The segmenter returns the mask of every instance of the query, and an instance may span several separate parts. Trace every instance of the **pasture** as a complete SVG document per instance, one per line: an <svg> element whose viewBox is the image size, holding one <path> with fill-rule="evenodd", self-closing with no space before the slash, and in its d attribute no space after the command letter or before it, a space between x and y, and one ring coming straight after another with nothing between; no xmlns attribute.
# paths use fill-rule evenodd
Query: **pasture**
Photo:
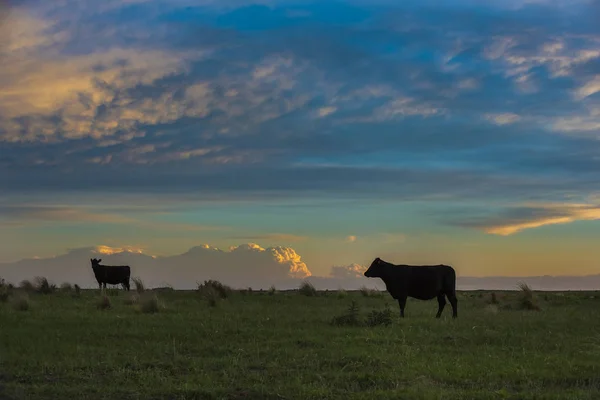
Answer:
<svg viewBox="0 0 600 400"><path fill-rule="evenodd" d="M600 399L600 293L534 293L540 311L520 309L519 292L496 292L498 304L490 304L490 292L458 292L459 318L453 321L450 308L436 321L437 301L408 300L405 319L400 319L397 303L386 293L322 292L308 297L297 292L235 291L225 299L207 298L194 291L154 290L161 306L155 314L142 312L134 292L108 290L110 308L99 307L99 290L83 290L78 297L71 291L57 291L49 295L29 293L29 310L6 298L0 305L0 398L23 399L411 399ZM354 301L359 322L364 321L372 310L383 311L387 304L392 313L391 324L351 326L341 322Z"/></svg>

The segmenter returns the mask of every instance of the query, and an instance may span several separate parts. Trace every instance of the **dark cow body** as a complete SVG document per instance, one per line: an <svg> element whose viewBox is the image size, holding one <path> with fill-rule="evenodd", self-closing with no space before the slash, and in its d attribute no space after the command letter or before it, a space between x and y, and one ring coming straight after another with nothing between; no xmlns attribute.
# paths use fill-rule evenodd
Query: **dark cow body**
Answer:
<svg viewBox="0 0 600 400"><path fill-rule="evenodd" d="M399 304L401 317L404 317L404 313L407 297L411 297L422 300L429 300L437 298L439 307L435 318L439 318L446 304L445 296L447 297L453 309L453 318L457 318L456 277L455 271L451 266L443 265L417 266L391 264L380 259L376 258L364 274L367 277L380 278L384 281L387 290L393 298L397 300Z"/></svg>
<svg viewBox="0 0 600 400"><path fill-rule="evenodd" d="M100 265L101 259L91 259L92 268L96 279L99 285L100 289L106 289L106 284L116 285L121 283L129 292L130 288L130 278L131 272L129 266L112 266Z"/></svg>

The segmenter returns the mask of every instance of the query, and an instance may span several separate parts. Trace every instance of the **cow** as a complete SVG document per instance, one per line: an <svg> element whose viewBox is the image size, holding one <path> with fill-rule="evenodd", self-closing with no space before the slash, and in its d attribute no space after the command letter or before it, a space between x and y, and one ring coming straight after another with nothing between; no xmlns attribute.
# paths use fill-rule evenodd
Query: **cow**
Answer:
<svg viewBox="0 0 600 400"><path fill-rule="evenodd" d="M445 296L447 297L453 309L453 318L457 318L456 275L455 270L449 265L427 265L423 266L397 265L381 260L378 256L372 263L368 269L364 272L364 276L370 278L381 278L385 284L388 292L399 304L401 317L404 318L404 313L407 297L411 297L422 300L430 300L437 297L439 307L435 318L439 318L446 304Z"/></svg>
<svg viewBox="0 0 600 400"><path fill-rule="evenodd" d="M108 266L100 264L101 259L91 259L91 263L94 274L99 286L100 290L102 290L102 285L106 290L106 284L116 285L117 284L122 284L129 292L130 288L130 278L131 272L129 266Z"/></svg>

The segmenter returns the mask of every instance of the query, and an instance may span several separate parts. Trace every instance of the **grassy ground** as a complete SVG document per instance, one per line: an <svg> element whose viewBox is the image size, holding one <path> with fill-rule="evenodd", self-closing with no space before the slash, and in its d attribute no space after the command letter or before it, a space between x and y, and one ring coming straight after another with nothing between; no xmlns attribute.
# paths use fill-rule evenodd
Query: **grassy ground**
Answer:
<svg viewBox="0 0 600 400"><path fill-rule="evenodd" d="M490 293L465 292L459 294L459 319L452 320L449 304L440 320L433 319L438 303L409 299L404 321L399 318L397 306L388 294L368 297L356 292L339 294L331 291L310 298L294 292L235 293L211 306L195 292L160 292L156 294L164 306L158 313L142 313L136 304L128 304L131 294L111 292L109 296L112 309L98 309L98 291L83 291L78 299L68 293L30 294L30 310L18 311L11 300L0 304L0 383L4 397L21 399L400 399L600 399L600 293L535 293L541 311L516 310L518 292L497 293L499 305L489 305ZM393 312L392 324L385 326L337 326L330 323L334 317L344 314L353 299L359 307L362 320L372 310L383 310L387 303Z"/></svg>

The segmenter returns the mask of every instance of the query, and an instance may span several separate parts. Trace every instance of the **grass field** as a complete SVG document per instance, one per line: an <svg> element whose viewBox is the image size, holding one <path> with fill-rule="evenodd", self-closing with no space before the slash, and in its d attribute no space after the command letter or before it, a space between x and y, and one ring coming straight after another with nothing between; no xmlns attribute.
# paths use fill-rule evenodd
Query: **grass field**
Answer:
<svg viewBox="0 0 600 400"><path fill-rule="evenodd" d="M0 304L0 398L29 399L592 399L600 399L600 293L534 293L540 311L518 310L520 292L498 292L498 304L490 304L490 293L459 292L459 318L453 321L449 304L440 320L434 319L437 301L408 300L405 319L399 319L397 305L387 293L365 297L361 292L319 292L317 296L304 296L296 292L233 292L228 298L208 301L196 292L155 291L161 305L158 313L146 313L130 301L134 292L109 291L111 309L98 308L99 290L89 290L76 297L71 293L29 294L29 310L21 311L12 298ZM360 310L360 322L373 310L384 310L387 303L393 312L391 324L351 326L331 324L335 318L346 313L353 299Z"/></svg>

